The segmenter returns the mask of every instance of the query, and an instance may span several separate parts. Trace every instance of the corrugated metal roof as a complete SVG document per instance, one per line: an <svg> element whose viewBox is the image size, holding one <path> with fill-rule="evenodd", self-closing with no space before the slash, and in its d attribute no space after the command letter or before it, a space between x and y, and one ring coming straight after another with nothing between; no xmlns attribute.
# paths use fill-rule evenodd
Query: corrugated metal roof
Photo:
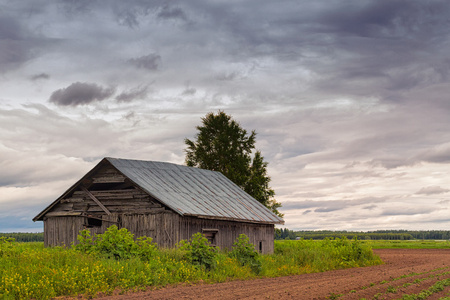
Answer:
<svg viewBox="0 0 450 300"><path fill-rule="evenodd" d="M219 172L184 166L170 163L110 158L105 159L136 184L163 204L182 215L221 218L262 223L281 224L285 222Z"/></svg>

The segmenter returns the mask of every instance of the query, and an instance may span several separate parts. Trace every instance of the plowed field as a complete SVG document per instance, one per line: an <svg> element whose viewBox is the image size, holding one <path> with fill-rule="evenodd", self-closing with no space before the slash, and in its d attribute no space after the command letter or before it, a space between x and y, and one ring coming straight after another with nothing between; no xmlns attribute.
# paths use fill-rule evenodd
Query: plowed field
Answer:
<svg viewBox="0 0 450 300"><path fill-rule="evenodd" d="M156 290L118 296L111 296L104 299L221 299L398 299L405 295L413 295L428 289L440 281L450 278L450 249L439 250L419 249L384 249L373 251L383 259L386 264L378 266L340 270L311 274L244 281L234 281L216 284L199 284L188 286L172 287ZM425 299L439 299L445 297L450 297L450 286L446 286L440 291L436 291Z"/></svg>

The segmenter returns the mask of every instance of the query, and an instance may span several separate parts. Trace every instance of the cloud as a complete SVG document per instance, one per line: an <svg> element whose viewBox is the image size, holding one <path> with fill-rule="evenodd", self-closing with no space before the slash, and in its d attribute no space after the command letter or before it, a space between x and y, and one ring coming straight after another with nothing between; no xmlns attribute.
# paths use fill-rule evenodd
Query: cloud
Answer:
<svg viewBox="0 0 450 300"><path fill-rule="evenodd" d="M437 194L441 194L450 192L450 190L448 189L441 188L440 186L427 186L429 187L425 187L416 192L416 194L430 195Z"/></svg>
<svg viewBox="0 0 450 300"><path fill-rule="evenodd" d="M41 73L37 74L30 76L30 79L33 81L41 80L45 80L50 78L50 75L46 73Z"/></svg>
<svg viewBox="0 0 450 300"><path fill-rule="evenodd" d="M153 53L148 55L147 55L136 58L130 59L129 62L133 65L138 68L144 69L152 71L155 71L159 69L161 63L161 59L160 55Z"/></svg>
<svg viewBox="0 0 450 300"><path fill-rule="evenodd" d="M158 18L165 19L179 19L184 21L188 20L187 19L185 12L179 7L171 7L168 5L164 5L160 10L157 15Z"/></svg>
<svg viewBox="0 0 450 300"><path fill-rule="evenodd" d="M406 215L410 216L412 215L429 214L438 210L439 210L439 208L429 207L422 207L424 206L416 207L409 207L403 206L401 207L394 207L387 209L383 210L381 213L382 216L399 216Z"/></svg>
<svg viewBox="0 0 450 300"><path fill-rule="evenodd" d="M332 200L316 201L312 200L298 201L283 203L283 208L288 210L295 209L316 208L313 212L328 212L346 209L352 207L368 204L385 202L387 199L372 197L368 197L364 198L351 200Z"/></svg>
<svg viewBox="0 0 450 300"><path fill-rule="evenodd" d="M12 17L4 15L4 11L0 8L0 73L17 67L27 61L31 58L30 43L26 39L27 34L24 28L20 23L20 22Z"/></svg>
<svg viewBox="0 0 450 300"><path fill-rule="evenodd" d="M149 87L147 86L139 86L123 92L117 96L116 95L116 100L119 102L130 102L134 100L143 99L147 97Z"/></svg>
<svg viewBox="0 0 450 300"><path fill-rule="evenodd" d="M96 84L92 83L88 83L76 82L65 88L60 89L53 92L49 100L51 102L57 105L62 106L75 106L87 104L98 101L102 101L112 96L115 92L115 88L104 88Z"/></svg>

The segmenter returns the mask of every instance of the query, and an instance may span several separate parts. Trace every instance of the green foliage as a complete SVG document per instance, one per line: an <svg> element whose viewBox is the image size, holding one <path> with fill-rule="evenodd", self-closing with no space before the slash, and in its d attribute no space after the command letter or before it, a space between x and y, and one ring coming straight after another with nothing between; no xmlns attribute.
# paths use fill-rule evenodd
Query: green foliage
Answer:
<svg viewBox="0 0 450 300"><path fill-rule="evenodd" d="M216 263L215 259L216 255L216 249L209 245L208 239L198 232L192 235L190 242L186 241L182 241L178 244L180 249L186 252L185 255L186 259L195 265L204 266L208 270L216 268Z"/></svg>
<svg viewBox="0 0 450 300"><path fill-rule="evenodd" d="M16 233L0 233L0 238L3 237L8 237L13 238L18 242L43 242L44 240L44 234L43 232L37 233L20 233L14 232Z"/></svg>
<svg viewBox="0 0 450 300"><path fill-rule="evenodd" d="M382 230L362 232L356 231L336 231L323 230L319 231L297 231L293 232L295 236L306 239L317 239L334 238L338 237L345 236L350 239L355 236L361 240L411 240L415 239L428 240L450 240L450 231L446 230L415 231L405 230ZM277 239L283 239L282 237Z"/></svg>
<svg viewBox="0 0 450 300"><path fill-rule="evenodd" d="M450 249L450 241L421 240L367 240L362 242L367 245L373 249Z"/></svg>
<svg viewBox="0 0 450 300"><path fill-rule="evenodd" d="M256 275L260 273L262 269L262 265L259 259L259 253L255 250L254 245L250 243L249 238L244 234L240 234L236 241L233 245L232 250L229 255L234 258L243 266L249 266Z"/></svg>
<svg viewBox="0 0 450 300"><path fill-rule="evenodd" d="M278 240L295 240L297 237L296 233L293 231L286 228L282 229L275 228L275 239Z"/></svg>
<svg viewBox="0 0 450 300"><path fill-rule="evenodd" d="M149 260L153 257L154 257L157 251L157 247L155 243L153 243L152 238L144 236L143 237L139 237L136 241L137 248L136 250L139 257L143 260Z"/></svg>
<svg viewBox="0 0 450 300"><path fill-rule="evenodd" d="M81 230L77 237L78 243L78 244L74 246L75 249L81 252L88 253L90 253L94 251L95 241L94 243L93 237L88 229Z"/></svg>
<svg viewBox="0 0 450 300"><path fill-rule="evenodd" d="M6 256L11 254L11 250L12 252L14 249L13 245L14 247L15 240L14 238L8 237L2 236L4 237L0 237L0 257Z"/></svg>
<svg viewBox="0 0 450 300"><path fill-rule="evenodd" d="M115 224L109 227L105 233L97 235L97 239L95 241L95 251L103 255L108 258L121 259L126 259L130 258L137 253L137 246L134 241L134 235L125 228L119 229Z"/></svg>
<svg viewBox="0 0 450 300"><path fill-rule="evenodd" d="M120 229L115 225L113 225L108 228L106 232L102 234L98 234L93 237L87 229L80 231L78 238L79 243L73 247L77 250L84 253L91 253L100 255L107 258L120 259L129 259L133 257L138 257L144 260L150 260L156 250L156 246L149 237L141 237L134 241L134 235L125 228Z"/></svg>
<svg viewBox="0 0 450 300"><path fill-rule="evenodd" d="M188 166L211 170L220 172L253 197L281 217L283 215L277 210L282 205L274 199L275 191L269 187L270 178L267 174L267 164L259 151L255 151L255 155L252 160L252 151L255 150L256 132L252 131L250 134L228 115L221 110L217 114L211 113L207 114L202 120L202 126L196 126L198 132L194 141L185 138L186 150L186 163Z"/></svg>

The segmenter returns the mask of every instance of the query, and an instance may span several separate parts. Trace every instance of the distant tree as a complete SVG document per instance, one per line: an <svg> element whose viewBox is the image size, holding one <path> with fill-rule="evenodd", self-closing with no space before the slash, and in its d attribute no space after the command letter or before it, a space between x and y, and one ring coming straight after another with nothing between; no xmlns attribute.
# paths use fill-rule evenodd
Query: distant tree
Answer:
<svg viewBox="0 0 450 300"><path fill-rule="evenodd" d="M252 159L252 153L255 149L256 133L254 130L249 134L239 124L223 111L219 111L217 114L209 113L202 119L202 126L196 126L198 132L194 141L185 138L186 150L185 148L186 156L185 161L188 166L201 168L220 172L253 197L271 210L276 214L282 217L282 214L277 210L282 205L274 199L275 191L269 187L270 178L267 174L267 165L260 151L256 151Z"/></svg>

